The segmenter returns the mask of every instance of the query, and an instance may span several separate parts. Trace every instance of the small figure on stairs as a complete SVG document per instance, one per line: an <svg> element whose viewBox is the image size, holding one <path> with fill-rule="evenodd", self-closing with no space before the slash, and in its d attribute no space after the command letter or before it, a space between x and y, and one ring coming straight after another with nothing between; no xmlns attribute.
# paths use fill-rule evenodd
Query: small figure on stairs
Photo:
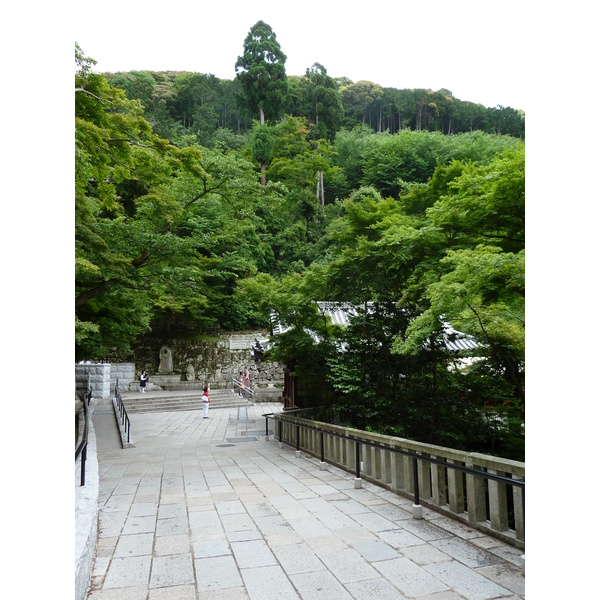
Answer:
<svg viewBox="0 0 600 600"><path fill-rule="evenodd" d="M139 378L140 384L140 392L145 394L146 390L146 383L148 378L146 373L143 369L142 372Z"/></svg>
<svg viewBox="0 0 600 600"><path fill-rule="evenodd" d="M243 382L244 388L250 390L250 373L248 367L245 367L244 369Z"/></svg>

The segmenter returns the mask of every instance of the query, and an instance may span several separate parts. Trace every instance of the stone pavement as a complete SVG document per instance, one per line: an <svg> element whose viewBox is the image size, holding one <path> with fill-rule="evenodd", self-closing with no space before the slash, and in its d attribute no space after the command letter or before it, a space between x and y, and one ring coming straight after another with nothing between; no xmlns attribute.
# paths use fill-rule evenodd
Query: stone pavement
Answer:
<svg viewBox="0 0 600 600"><path fill-rule="evenodd" d="M304 454L297 459L295 450L265 437L264 413L281 411L281 404L263 403L248 407L210 410L209 419L203 419L201 411L188 411L132 414L131 418L134 448L121 449L113 415L99 407L94 415L100 476L98 541L88 600L285 600L290 599L449 600L524 599L521 551L425 508L422 521L411 518L411 501L367 482L355 490L354 476L330 465L321 472L319 460Z"/></svg>

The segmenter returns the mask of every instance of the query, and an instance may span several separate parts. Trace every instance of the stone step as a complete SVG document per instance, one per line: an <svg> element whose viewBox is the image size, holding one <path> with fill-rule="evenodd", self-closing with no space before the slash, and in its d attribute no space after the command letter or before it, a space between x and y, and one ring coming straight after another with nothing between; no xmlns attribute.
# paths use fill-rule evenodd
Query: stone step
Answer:
<svg viewBox="0 0 600 600"><path fill-rule="evenodd" d="M128 413L145 412L164 412L184 410L193 411L193 410L202 411L202 405L190 402L170 403L164 402L166 403L144 404L137 404L133 405L125 403L125 406ZM223 403L214 405L211 401L210 410L226 408L231 408L243 406L247 406L248 402L234 402L230 403Z"/></svg>
<svg viewBox="0 0 600 600"><path fill-rule="evenodd" d="M141 394L138 396L129 395L123 399L127 412L152 412L182 410L202 410L203 406L201 396L195 394L163 396L153 395L145 395ZM238 396L229 391L223 390L221 394L210 394L210 408L212 409L248 406L249 402L247 399Z"/></svg>

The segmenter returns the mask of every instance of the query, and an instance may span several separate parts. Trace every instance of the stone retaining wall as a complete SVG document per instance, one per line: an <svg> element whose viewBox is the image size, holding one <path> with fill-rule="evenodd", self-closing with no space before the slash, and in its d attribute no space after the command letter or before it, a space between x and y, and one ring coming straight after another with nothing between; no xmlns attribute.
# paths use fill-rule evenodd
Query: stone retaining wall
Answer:
<svg viewBox="0 0 600 600"><path fill-rule="evenodd" d="M124 390L128 389L130 383L137 381L135 367L135 363L111 363L110 376L110 387L111 391L114 391L117 378L118 378L120 389Z"/></svg>
<svg viewBox="0 0 600 600"><path fill-rule="evenodd" d="M248 367L253 388L283 388L284 378L283 367L275 363L262 363L259 370L252 357L250 349L256 339L268 338L268 332L261 330L256 331L227 333L218 331L192 339L167 339L147 340L136 347L135 372L137 376L144 368L148 373L150 382L162 387L160 380L166 373L159 373L161 351L168 347L172 361L172 376L180 376L177 382L169 381L164 389L191 388L201 389L205 384L210 384L211 389L226 389L232 387L232 379L238 377L239 372Z"/></svg>
<svg viewBox="0 0 600 600"><path fill-rule="evenodd" d="M75 379L76 391L85 394L88 388L88 375L89 379L93 398L101 399L110 397L111 391L111 364L107 363L94 363L90 364L75 364Z"/></svg>

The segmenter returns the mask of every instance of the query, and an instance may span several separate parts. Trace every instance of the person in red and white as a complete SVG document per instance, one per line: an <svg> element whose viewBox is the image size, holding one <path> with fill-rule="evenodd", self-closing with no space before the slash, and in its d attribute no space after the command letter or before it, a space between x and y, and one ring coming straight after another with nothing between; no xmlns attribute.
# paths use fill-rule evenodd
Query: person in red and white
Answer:
<svg viewBox="0 0 600 600"><path fill-rule="evenodd" d="M209 392L208 387L205 387L203 391L202 399L203 405L203 418L208 418L209 406L210 402L209 397Z"/></svg>

